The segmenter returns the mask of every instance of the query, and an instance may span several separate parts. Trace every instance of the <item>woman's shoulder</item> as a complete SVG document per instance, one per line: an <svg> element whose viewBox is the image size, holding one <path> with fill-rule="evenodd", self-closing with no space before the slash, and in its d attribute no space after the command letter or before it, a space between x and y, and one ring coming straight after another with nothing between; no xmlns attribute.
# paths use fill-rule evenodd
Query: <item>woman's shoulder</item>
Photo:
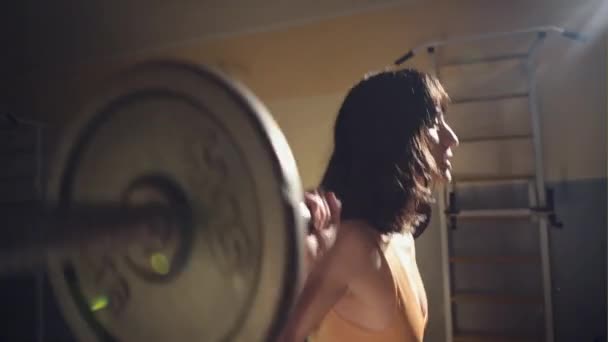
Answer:
<svg viewBox="0 0 608 342"><path fill-rule="evenodd" d="M365 222L356 220L348 220L341 223L334 245L332 248L334 256L341 261L342 266L344 261L358 268L368 265L373 266L373 258L369 257L378 254L381 237L375 229Z"/></svg>
<svg viewBox="0 0 608 342"><path fill-rule="evenodd" d="M341 223L337 238L342 239L344 243L353 244L365 249L376 248L381 240L381 236L371 225L364 221L360 220L346 220Z"/></svg>

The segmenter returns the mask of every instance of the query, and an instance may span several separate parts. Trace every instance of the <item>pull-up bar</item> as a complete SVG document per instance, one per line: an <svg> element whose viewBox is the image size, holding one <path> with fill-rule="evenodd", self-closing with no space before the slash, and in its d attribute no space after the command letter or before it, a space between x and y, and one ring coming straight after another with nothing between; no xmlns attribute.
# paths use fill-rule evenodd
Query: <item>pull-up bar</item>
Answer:
<svg viewBox="0 0 608 342"><path fill-rule="evenodd" d="M586 41L589 39L580 33L574 31L570 31L560 27L554 26L542 26L530 28L510 31L496 32L467 36L457 37L449 39L430 42L414 48L409 51L394 62L395 65L399 65L418 54L417 52L431 50L437 47L457 44L473 42L518 35L535 33L541 35L545 35L548 33L555 33L568 39L579 41Z"/></svg>

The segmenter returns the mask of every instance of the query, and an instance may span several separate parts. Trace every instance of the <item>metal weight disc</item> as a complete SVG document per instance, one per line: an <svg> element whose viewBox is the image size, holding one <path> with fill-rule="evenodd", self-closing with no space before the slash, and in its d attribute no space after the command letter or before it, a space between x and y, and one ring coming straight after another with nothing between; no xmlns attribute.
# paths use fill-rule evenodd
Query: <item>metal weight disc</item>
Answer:
<svg viewBox="0 0 608 342"><path fill-rule="evenodd" d="M298 284L305 223L300 211L302 191L294 159L284 137L262 104L246 89L216 72L206 68L173 62L143 63L121 75L109 92L91 105L64 137L52 166L48 185L49 199L68 215L71 207L79 203L117 203L127 207L144 202L164 203L181 209L184 215L172 223L152 222L144 228L148 237L131 242L124 248L89 245L68 255L56 253L49 255L49 270L52 286L66 318L77 338L84 341L266 341L276 335L290 307Z"/></svg>

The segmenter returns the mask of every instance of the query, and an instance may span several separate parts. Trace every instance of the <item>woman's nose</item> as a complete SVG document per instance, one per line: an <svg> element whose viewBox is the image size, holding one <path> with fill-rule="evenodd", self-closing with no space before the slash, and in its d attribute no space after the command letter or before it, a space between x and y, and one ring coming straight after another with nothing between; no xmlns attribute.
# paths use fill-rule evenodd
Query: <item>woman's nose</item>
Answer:
<svg viewBox="0 0 608 342"><path fill-rule="evenodd" d="M443 133L444 145L447 147L457 147L459 144L459 140L456 134L452 128L446 123L444 126L444 135Z"/></svg>

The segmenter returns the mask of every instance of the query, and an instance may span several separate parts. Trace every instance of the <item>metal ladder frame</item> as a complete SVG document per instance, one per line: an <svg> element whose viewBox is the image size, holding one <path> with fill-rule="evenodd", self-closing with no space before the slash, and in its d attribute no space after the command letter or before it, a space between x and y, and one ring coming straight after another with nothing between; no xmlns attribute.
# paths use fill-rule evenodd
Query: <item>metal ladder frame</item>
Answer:
<svg viewBox="0 0 608 342"><path fill-rule="evenodd" d="M556 26L543 26L511 31L489 33L435 41L421 45L409 51L395 61L395 65L399 65L415 56L420 52L427 52L432 59L432 68L437 78L441 76L436 51L438 47L525 35L536 35L526 54L515 54L494 56L461 63L464 64L481 64L489 62L513 59L525 59L524 66L527 78L528 94L527 92L534 154L534 181L529 183L529 211L523 214L538 220L542 273L544 312L544 326L546 342L554 342L553 314L551 274L550 269L549 226L559 226L553 208L552 198L547 198L543 161L542 140L542 127L539 108L537 101L537 87L534 66L534 60L540 47L549 33L553 33L572 40L587 41L586 37L576 32L566 30ZM449 231L451 223L455 218L451 205L450 195L453 191L453 185L449 184L442 187L439 192L441 238L443 285L446 342L452 342L454 337L453 320L451 272L450 260ZM496 99L501 100L500 95Z"/></svg>

